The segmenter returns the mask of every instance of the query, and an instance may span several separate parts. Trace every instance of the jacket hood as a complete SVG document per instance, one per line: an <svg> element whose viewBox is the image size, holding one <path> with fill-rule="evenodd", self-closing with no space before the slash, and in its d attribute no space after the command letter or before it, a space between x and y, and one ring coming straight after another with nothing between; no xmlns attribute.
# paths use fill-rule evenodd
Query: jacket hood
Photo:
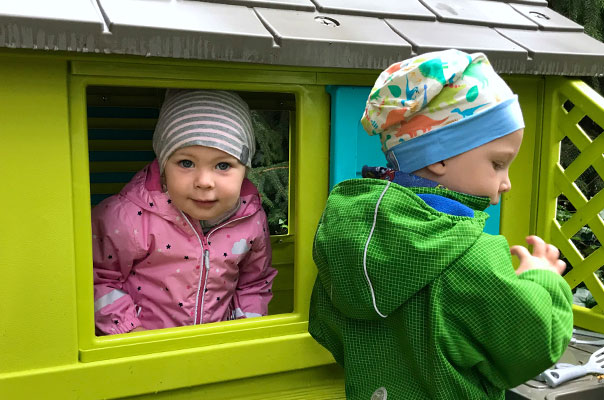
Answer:
<svg viewBox="0 0 604 400"><path fill-rule="evenodd" d="M156 158L155 160L146 166L134 176L132 180L121 190L120 194L138 206L143 210L153 213L180 226L186 231L190 230L187 224L182 220L180 211L172 204L168 193L162 190L161 176L158 162ZM240 194L241 204L235 215L231 219L253 214L261 209L261 201L256 187L246 178L243 181ZM192 221L198 227L199 221Z"/></svg>
<svg viewBox="0 0 604 400"><path fill-rule="evenodd" d="M387 316L432 281L470 247L482 233L488 214L482 211L488 206L488 199L454 192L444 188L407 188L388 181L376 179L352 179L336 185L330 194L315 236L313 257L318 269L319 278L334 304L344 315L358 319L376 319ZM455 200L475 210L474 217L458 216L440 212L429 206L419 197L419 193L435 194Z"/></svg>

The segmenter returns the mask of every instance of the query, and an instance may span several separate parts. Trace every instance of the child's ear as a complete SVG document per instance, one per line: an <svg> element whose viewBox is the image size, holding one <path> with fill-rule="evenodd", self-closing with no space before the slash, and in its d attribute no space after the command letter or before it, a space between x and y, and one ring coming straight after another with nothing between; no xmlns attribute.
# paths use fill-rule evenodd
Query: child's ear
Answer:
<svg viewBox="0 0 604 400"><path fill-rule="evenodd" d="M441 176L445 174L446 170L446 165L445 161L439 161L439 162L431 164L425 167L429 172L437 176Z"/></svg>
<svg viewBox="0 0 604 400"><path fill-rule="evenodd" d="M162 189L162 192L165 193L167 192L167 186L165 176L165 170L160 176L160 181Z"/></svg>

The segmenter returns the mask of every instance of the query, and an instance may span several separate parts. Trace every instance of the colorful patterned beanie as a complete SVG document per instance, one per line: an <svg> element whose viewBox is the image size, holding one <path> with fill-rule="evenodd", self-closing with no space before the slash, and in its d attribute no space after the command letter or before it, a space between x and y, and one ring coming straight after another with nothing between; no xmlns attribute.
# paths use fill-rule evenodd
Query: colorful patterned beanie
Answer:
<svg viewBox="0 0 604 400"><path fill-rule="evenodd" d="M380 134L382 148L391 167L409 173L480 146L525 127L517 97L493 69L485 55L481 53L468 54L457 50L448 50L425 54L393 64L381 73L371 91L361 123L370 135Z"/></svg>
<svg viewBox="0 0 604 400"><path fill-rule="evenodd" d="M182 90L168 89L158 118L153 137L153 148L158 159L160 170L163 173L167 159L177 150L185 147L197 145L212 147L223 151L233 156L246 166L251 168L251 160L255 151L255 142L249 108L247 104L236 94L232 92L213 90Z"/></svg>

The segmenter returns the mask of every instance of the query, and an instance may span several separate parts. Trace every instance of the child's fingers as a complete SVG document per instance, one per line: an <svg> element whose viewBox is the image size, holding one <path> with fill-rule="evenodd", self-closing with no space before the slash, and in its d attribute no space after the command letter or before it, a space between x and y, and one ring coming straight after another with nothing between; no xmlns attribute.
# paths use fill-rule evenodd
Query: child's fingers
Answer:
<svg viewBox="0 0 604 400"><path fill-rule="evenodd" d="M510 247L510 250L511 254L519 258L521 265L523 261L531 257L531 255L529 251L523 246L517 245Z"/></svg>
<svg viewBox="0 0 604 400"><path fill-rule="evenodd" d="M548 247L546 243L539 237L535 235L530 236L525 239L527 243L533 246L533 248L532 255L536 257L543 258L546 256L547 248Z"/></svg>
<svg viewBox="0 0 604 400"><path fill-rule="evenodd" d="M559 259L555 262L555 268L556 270L560 275L565 271L566 267L566 263L563 261Z"/></svg>
<svg viewBox="0 0 604 400"><path fill-rule="evenodd" d="M560 254L560 253L556 246L555 246L551 244L547 244L547 258L553 262L559 258Z"/></svg>
<svg viewBox="0 0 604 400"><path fill-rule="evenodd" d="M558 274L559 273L561 276L564 272L565 269L566 271L566 264L564 261L560 260L556 260L553 264L554 264L554 268Z"/></svg>

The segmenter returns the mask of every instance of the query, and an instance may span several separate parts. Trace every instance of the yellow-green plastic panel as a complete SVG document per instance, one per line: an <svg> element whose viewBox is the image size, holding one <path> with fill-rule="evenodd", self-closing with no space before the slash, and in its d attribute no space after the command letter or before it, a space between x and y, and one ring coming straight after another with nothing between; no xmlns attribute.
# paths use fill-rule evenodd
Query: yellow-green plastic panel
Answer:
<svg viewBox="0 0 604 400"><path fill-rule="evenodd" d="M242 68L225 66L219 67L208 67L202 68L190 66L175 66L150 63L140 64L117 63L78 61L73 61L71 68L73 75L88 75L138 78L142 77L164 79L179 79L213 81L226 81L278 83L300 83L313 84L316 80L316 74L312 72L282 69L268 69L248 68L242 71ZM174 73L175 67L180 73ZM235 66L238 64L230 64Z"/></svg>
<svg viewBox="0 0 604 400"><path fill-rule="evenodd" d="M0 377L0 394L3 399L98 399L124 397L220 382L225 382L222 389L225 396L230 392L230 380L240 379L314 367L331 363L331 358L307 333L251 341L187 349L138 357L129 357L100 362L72 364L58 367L25 371Z"/></svg>
<svg viewBox="0 0 604 400"><path fill-rule="evenodd" d="M0 383L4 372L30 371L55 365L62 365L77 362L77 351L73 231L70 152L67 95L67 62L59 60L45 59L33 63L27 58L0 57L0 181L3 185L0 200L0 269L2 276L0 295Z"/></svg>
<svg viewBox="0 0 604 400"><path fill-rule="evenodd" d="M225 390L225 383L214 384L163 392L154 395L154 400L177 400L200 399L225 400L261 400L268 399L291 400L345 400L344 385L344 370L336 364L329 365L301 370L251 378L228 382L228 390ZM144 395L129 398L129 400L137 400L148 397Z"/></svg>
<svg viewBox="0 0 604 400"><path fill-rule="evenodd" d="M540 137L542 129L542 117L544 84L543 77L537 76L533 77L521 76L505 76L506 81L519 98L525 123L523 141L519 152L510 169L510 178L513 188L502 196L500 232L507 238L510 246L518 244L526 245L524 238L535 231L535 208L530 206L537 203L537 187L539 168Z"/></svg>
<svg viewBox="0 0 604 400"><path fill-rule="evenodd" d="M381 71L378 70L374 71L358 71L352 72L344 70L343 71L321 72L317 72L317 84L324 85L340 85L363 86L368 86L372 87L374 84Z"/></svg>
<svg viewBox="0 0 604 400"><path fill-rule="evenodd" d="M604 209L604 191L601 191L588 200L575 183L578 177L589 167L593 167L600 177L604 176L604 134L592 140L578 124L584 117L588 117L598 125L604 128L604 99L587 85L581 81L557 77L548 77L546 81L543 136L538 206L537 211L537 233L560 249L573 268L564 277L573 289L583 283L593 296L597 305L590 309L574 305L575 325L604 333L604 284L594 273L604 265L604 250L600 247L586 257L579 251L571 239L583 226L588 226L601 243L604 238L604 223L598 214ZM565 168L560 163L561 142L566 138L571 141L581 154ZM557 200L560 195L564 195L576 210L571 218L561 224L556 218Z"/></svg>

